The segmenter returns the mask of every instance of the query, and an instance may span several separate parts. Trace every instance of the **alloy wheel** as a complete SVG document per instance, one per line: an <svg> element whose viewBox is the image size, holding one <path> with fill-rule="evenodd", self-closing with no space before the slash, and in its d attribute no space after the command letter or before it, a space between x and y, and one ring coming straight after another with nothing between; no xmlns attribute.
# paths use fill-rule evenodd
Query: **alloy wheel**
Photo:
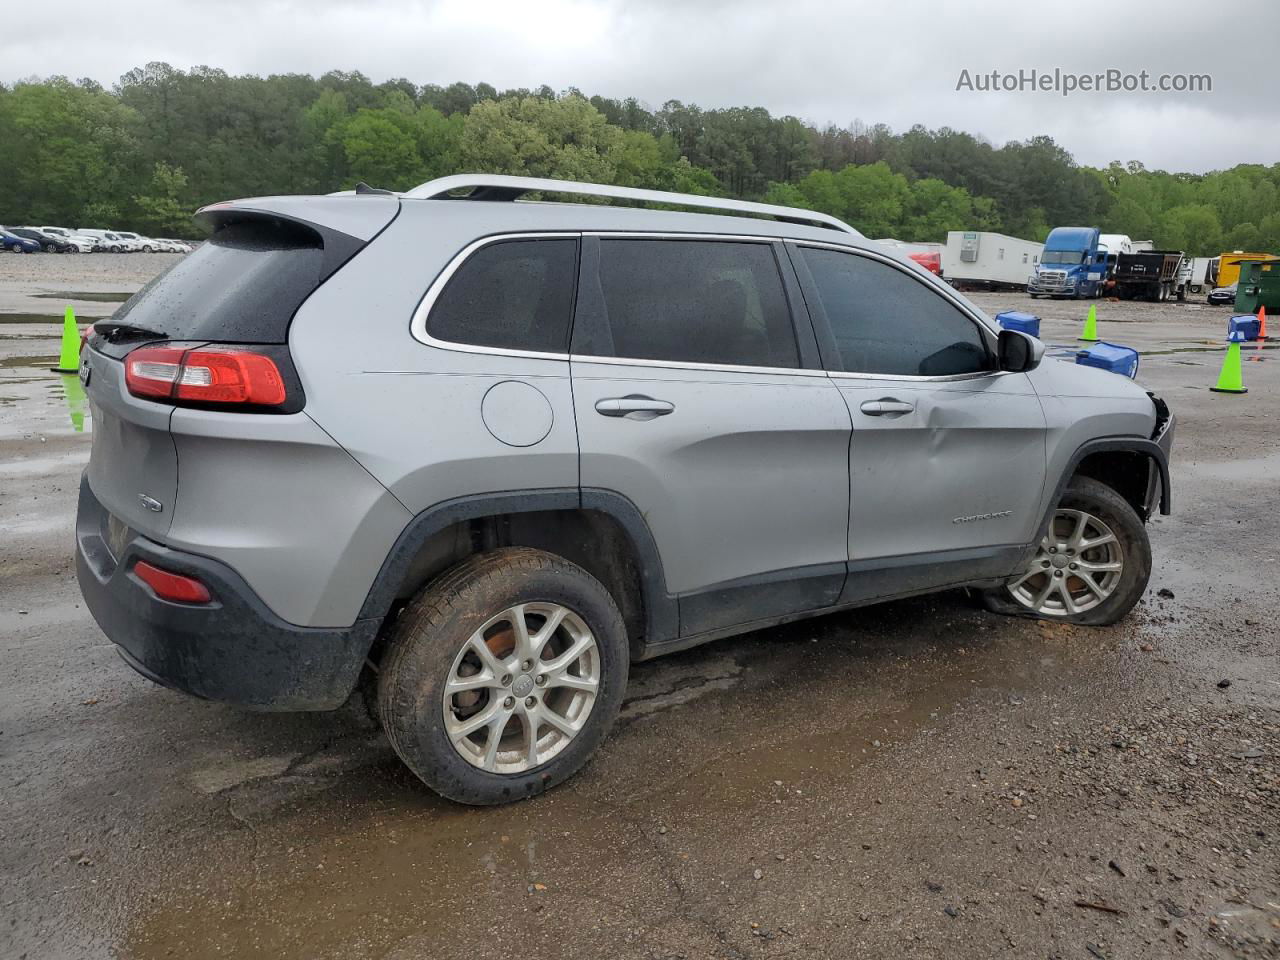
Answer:
<svg viewBox="0 0 1280 960"><path fill-rule="evenodd" d="M1066 617L1089 611L1108 599L1118 587L1122 576L1124 559L1121 544L1109 526L1096 516L1080 510L1058 509L1048 531L1024 573L1007 587L1013 599L1023 606L1043 616Z"/></svg>
<svg viewBox="0 0 1280 960"><path fill-rule="evenodd" d="M601 659L596 639L582 618L566 607L548 601L517 604L491 618L468 638L454 659L443 692L444 729L450 742L463 759L482 770L502 774L522 773L547 762L564 750L585 726L597 697L601 680Z"/></svg>

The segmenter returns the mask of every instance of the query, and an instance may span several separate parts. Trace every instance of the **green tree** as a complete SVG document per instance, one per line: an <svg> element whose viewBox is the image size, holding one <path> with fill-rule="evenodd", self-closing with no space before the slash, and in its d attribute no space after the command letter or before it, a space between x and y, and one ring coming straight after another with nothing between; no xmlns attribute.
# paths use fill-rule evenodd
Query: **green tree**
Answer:
<svg viewBox="0 0 1280 960"><path fill-rule="evenodd" d="M144 232L165 236L188 234L191 228L191 210L179 199L187 185L187 179L180 169L171 167L163 162L155 162L148 194L134 196L133 200L136 211L135 225Z"/></svg>
<svg viewBox="0 0 1280 960"><path fill-rule="evenodd" d="M1212 256L1222 251L1222 230L1216 213L1212 207L1205 205L1183 205L1167 210L1161 219L1157 238L1159 247L1167 249L1180 249L1193 256Z"/></svg>
<svg viewBox="0 0 1280 960"><path fill-rule="evenodd" d="M624 150L624 131L608 124L602 114L581 97L571 96L556 101L530 97L477 103L464 122L459 149L461 163L465 168L486 172L602 182L611 182L617 169L618 154Z"/></svg>

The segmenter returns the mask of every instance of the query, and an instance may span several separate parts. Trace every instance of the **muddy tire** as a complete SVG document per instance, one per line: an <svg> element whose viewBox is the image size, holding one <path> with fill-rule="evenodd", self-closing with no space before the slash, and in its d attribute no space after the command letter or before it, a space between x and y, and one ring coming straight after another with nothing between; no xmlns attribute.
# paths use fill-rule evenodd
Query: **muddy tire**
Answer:
<svg viewBox="0 0 1280 960"><path fill-rule="evenodd" d="M1095 626L1112 625L1126 616L1144 593L1151 573L1151 549L1145 526L1131 505L1112 488L1093 478L1073 477L1055 510L1054 522L1027 570L1004 586L982 592L985 607L998 613Z"/></svg>
<svg viewBox="0 0 1280 960"><path fill-rule="evenodd" d="M610 730L621 704L629 670L629 654L623 618L605 587L580 567L549 553L526 548L508 548L474 556L445 572L424 588L395 621L380 668L378 695L379 719L396 753L423 782L444 797L466 804L493 805L535 796L569 778L585 764Z"/></svg>

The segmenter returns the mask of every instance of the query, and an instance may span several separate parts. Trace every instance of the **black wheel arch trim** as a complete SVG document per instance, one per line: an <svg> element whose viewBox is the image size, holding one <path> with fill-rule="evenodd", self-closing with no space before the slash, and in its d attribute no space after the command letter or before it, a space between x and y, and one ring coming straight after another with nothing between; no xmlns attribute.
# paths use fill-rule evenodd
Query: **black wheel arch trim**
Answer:
<svg viewBox="0 0 1280 960"><path fill-rule="evenodd" d="M1145 455L1157 468L1160 489L1159 506L1161 515L1169 515L1171 511L1171 486L1167 453L1156 440L1137 437L1118 437L1097 438L1087 441L1077 448L1059 477L1054 493L1047 506L1035 538L1029 548L1032 552L1047 532L1056 507L1082 461L1090 455L1106 452L1127 452Z"/></svg>
<svg viewBox="0 0 1280 960"><path fill-rule="evenodd" d="M678 634L678 608L676 598L668 593L660 556L652 534L641 512L632 501L613 491L591 488L566 487L510 491L464 496L433 505L415 516L401 533L382 564L359 614L360 619L384 619L391 610L405 573L421 548L433 535L458 522L494 516L552 510L589 510L606 514L619 524L631 542L637 562L645 620L645 645L673 638Z"/></svg>

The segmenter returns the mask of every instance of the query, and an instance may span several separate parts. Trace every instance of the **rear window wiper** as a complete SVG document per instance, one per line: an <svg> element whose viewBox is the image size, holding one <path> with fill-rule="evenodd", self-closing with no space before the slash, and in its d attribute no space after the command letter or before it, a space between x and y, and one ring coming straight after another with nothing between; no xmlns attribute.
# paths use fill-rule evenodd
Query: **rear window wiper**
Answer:
<svg viewBox="0 0 1280 960"><path fill-rule="evenodd" d="M129 323L107 321L94 323L93 328L94 332L110 342L117 342L128 339L164 339L168 336L165 332Z"/></svg>

